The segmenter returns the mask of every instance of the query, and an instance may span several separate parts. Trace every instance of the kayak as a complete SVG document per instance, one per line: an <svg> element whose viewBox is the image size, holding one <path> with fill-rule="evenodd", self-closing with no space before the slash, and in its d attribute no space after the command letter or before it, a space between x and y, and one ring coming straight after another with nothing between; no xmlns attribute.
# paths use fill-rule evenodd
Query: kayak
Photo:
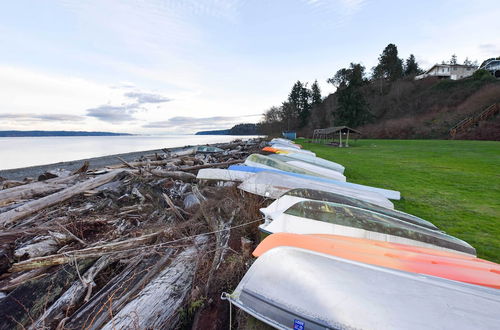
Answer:
<svg viewBox="0 0 500 330"><path fill-rule="evenodd" d="M268 151L282 153L297 153L315 157L316 155L315 153L307 150L295 148L296 147L289 146L282 144L275 144L271 147L266 147L261 150L266 151ZM275 151L270 151L273 150Z"/></svg>
<svg viewBox="0 0 500 330"><path fill-rule="evenodd" d="M240 170L244 171L257 172L256 174L241 183L238 188L247 192L269 198L277 199L288 191L295 188L299 188L318 189L343 195L363 200L376 205L391 209L395 208L393 203L383 196L375 192L357 189L338 185L334 185L297 177L294 176L289 173L283 173L278 171L268 170L256 171L246 166L230 166L229 169Z"/></svg>
<svg viewBox="0 0 500 330"><path fill-rule="evenodd" d="M268 169L272 169L304 175L315 177L322 177L326 179L335 180L341 180L345 181L345 177L339 173L332 171L336 177L328 176L324 174L309 170L283 162L279 160L273 159L264 155L256 154L250 154L246 159L244 163L248 166L253 167ZM330 173L327 174L330 175Z"/></svg>
<svg viewBox="0 0 500 330"><path fill-rule="evenodd" d="M435 230L439 230L435 225L430 222L410 214L395 210L388 209L362 200L334 193L319 190L298 188L287 191L284 195L277 199L271 204L265 208L261 208L261 212L267 217L271 217L275 214L284 211L294 204L304 200L315 200L332 202L356 207L385 215Z"/></svg>
<svg viewBox="0 0 500 330"><path fill-rule="evenodd" d="M420 248L399 244L333 235L305 235L286 233L277 233L266 237L257 247L253 253L254 256L258 257L270 250L280 246L290 246L327 254L346 259L378 266L410 272L430 275L457 281L500 289L500 265L481 259L432 249Z"/></svg>
<svg viewBox="0 0 500 330"><path fill-rule="evenodd" d="M317 177L322 177L327 179L345 182L347 177L335 171L319 167L302 162L296 162L293 164L285 162L263 155L256 154L252 154L245 159L245 164L248 166L269 169L274 169L282 171Z"/></svg>
<svg viewBox="0 0 500 330"><path fill-rule="evenodd" d="M325 177L338 180L341 181L346 181L346 177L344 175L337 171L317 165L311 164L303 161L297 160L293 160L289 161L283 161L287 164L301 168L312 172L317 173ZM278 159L274 157L269 158L274 159L278 160ZM273 155L276 156L280 156L278 155Z"/></svg>
<svg viewBox="0 0 500 330"><path fill-rule="evenodd" d="M199 180L216 181L235 181L240 182L245 180L254 175L254 173L230 170L226 169L216 169L208 168L206 169L201 169L199 170L196 178Z"/></svg>
<svg viewBox="0 0 500 330"><path fill-rule="evenodd" d="M500 290L450 280L432 276L412 273L366 264L312 251L291 247L278 247L270 250L255 260L232 294L223 293L222 297L244 311L269 325L279 329L410 329L452 329L456 330L469 329L496 329L500 323Z"/></svg>
<svg viewBox="0 0 500 330"><path fill-rule="evenodd" d="M311 181L316 181L316 184L324 183L327 187L334 186L340 186L353 189L360 191L374 192L387 198L399 200L400 198L400 192L392 190L368 186L349 182L340 181L322 177L291 172L289 171L284 171L262 165L259 167L252 166L253 162L251 161L245 161L246 166L229 166L230 169L253 172L269 171L295 177L301 179L305 179Z"/></svg>
<svg viewBox="0 0 500 330"><path fill-rule="evenodd" d="M269 222L260 225L258 229L267 234L283 232L302 234L332 234L390 242L446 250L463 253L475 256L476 252L472 246L464 241L444 233L402 221L401 220L354 207L329 202L317 201L304 201L295 204Z"/></svg>
<svg viewBox="0 0 500 330"><path fill-rule="evenodd" d="M326 168L336 171L343 174L345 169L344 166L334 162L328 161L318 157L309 157L307 156L302 159L294 157L290 157L292 155L275 153L268 156L274 159L280 160L286 162L297 160L299 160L307 163Z"/></svg>

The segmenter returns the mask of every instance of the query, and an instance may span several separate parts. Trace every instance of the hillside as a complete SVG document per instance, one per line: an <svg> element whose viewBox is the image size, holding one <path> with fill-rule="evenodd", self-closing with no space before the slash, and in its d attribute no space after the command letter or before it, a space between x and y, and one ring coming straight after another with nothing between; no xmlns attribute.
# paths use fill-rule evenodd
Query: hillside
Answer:
<svg viewBox="0 0 500 330"><path fill-rule="evenodd" d="M445 139L449 138L449 129L466 117L477 114L490 105L500 101L500 80L476 80L472 78L455 81L451 80L438 80L434 78L421 79L423 80L403 79L392 82L384 80L373 81L361 88L361 92L364 97L372 117L369 123L359 127L366 137L377 138L399 138L403 139L422 138ZM337 93L329 95L318 107L312 109L310 120L303 134L308 134L312 129L335 125L334 117L338 107ZM456 137L466 139L500 140L500 118L496 117L480 123L476 129Z"/></svg>

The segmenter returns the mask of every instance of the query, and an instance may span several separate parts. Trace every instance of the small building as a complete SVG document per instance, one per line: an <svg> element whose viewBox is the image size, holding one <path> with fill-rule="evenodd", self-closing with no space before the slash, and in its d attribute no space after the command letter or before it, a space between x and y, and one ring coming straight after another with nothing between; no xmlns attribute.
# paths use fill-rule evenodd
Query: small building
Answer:
<svg viewBox="0 0 500 330"><path fill-rule="evenodd" d="M425 78L430 77L436 77L442 79L448 79L457 80L465 78L471 76L478 67L473 65L453 64L455 65L449 64L436 64L424 73L415 77L416 80Z"/></svg>
<svg viewBox="0 0 500 330"><path fill-rule="evenodd" d="M313 132L313 142L322 143L326 143L328 142L333 145L337 145L340 147L349 147L349 137L354 135L355 137L359 137L362 133L359 131L346 126L338 126L336 127L332 127L321 129L315 129ZM334 142L337 135L339 139L339 142Z"/></svg>
<svg viewBox="0 0 500 330"><path fill-rule="evenodd" d="M291 140L295 140L296 138L296 132L294 131L284 131L283 133L282 131L282 136L287 139Z"/></svg>
<svg viewBox="0 0 500 330"><path fill-rule="evenodd" d="M483 62L479 69L483 69L489 71L494 77L499 78L500 78L500 59L498 58L491 58Z"/></svg>

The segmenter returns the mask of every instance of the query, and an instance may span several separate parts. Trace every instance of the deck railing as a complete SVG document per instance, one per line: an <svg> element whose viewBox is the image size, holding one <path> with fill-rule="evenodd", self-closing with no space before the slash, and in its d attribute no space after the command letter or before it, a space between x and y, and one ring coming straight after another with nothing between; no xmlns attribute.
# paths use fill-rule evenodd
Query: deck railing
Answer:
<svg viewBox="0 0 500 330"><path fill-rule="evenodd" d="M453 139L456 135L481 121L486 120L492 117L497 114L500 110L500 103L495 103L490 106L483 111L479 114L475 116L471 116L464 119L458 123L450 129L450 134Z"/></svg>

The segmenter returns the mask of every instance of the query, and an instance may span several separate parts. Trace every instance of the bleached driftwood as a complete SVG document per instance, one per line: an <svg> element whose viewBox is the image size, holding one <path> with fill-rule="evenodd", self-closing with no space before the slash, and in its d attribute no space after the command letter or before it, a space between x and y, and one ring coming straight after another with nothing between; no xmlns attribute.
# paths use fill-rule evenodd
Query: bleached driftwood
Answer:
<svg viewBox="0 0 500 330"><path fill-rule="evenodd" d="M39 236L36 237L14 251L14 256L17 258L21 258L25 256L29 258L34 258L39 257L53 253L57 251L59 246L71 240L72 238L65 234L54 232L50 232L49 235Z"/></svg>
<svg viewBox="0 0 500 330"><path fill-rule="evenodd" d="M0 206L5 205L14 201L21 200L30 199L41 195L45 195L50 194L65 188L79 177L78 175L71 175L73 176L60 177L43 181L32 182L32 183L22 185L11 188L0 190Z"/></svg>
<svg viewBox="0 0 500 330"><path fill-rule="evenodd" d="M196 246L188 247L176 257L169 266L165 269L141 291L135 299L131 301L125 306L106 324L101 328L106 330L139 328L140 329L159 329L174 328L179 318L178 310L184 302L186 297L190 291L197 265L197 259L199 251Z"/></svg>
<svg viewBox="0 0 500 330"><path fill-rule="evenodd" d="M9 271L10 272L15 272L28 270L43 267L63 264L80 259L94 257L99 257L110 253L123 251L142 245L146 245L148 244L162 234L166 234L169 230L163 230L154 233L122 241L115 242L73 251L69 251L64 253L29 259L13 264Z"/></svg>
<svg viewBox="0 0 500 330"><path fill-rule="evenodd" d="M149 172L154 175L160 177L171 178L176 180L180 180L188 182L193 182L196 180L196 176L194 174L181 171L170 171L158 169L153 169L149 171Z"/></svg>
<svg viewBox="0 0 500 330"><path fill-rule="evenodd" d="M112 171L103 175L90 179L67 188L55 193L33 201L27 203L15 209L0 214L0 226L5 226L36 212L64 201L74 196L102 185L114 179L121 171L117 170L118 171Z"/></svg>
<svg viewBox="0 0 500 330"><path fill-rule="evenodd" d="M176 216L179 220L183 221L185 220L183 216L181 214L177 209L175 205L168 195L164 193L162 194L165 200Z"/></svg>
<svg viewBox="0 0 500 330"><path fill-rule="evenodd" d="M240 159L236 160L233 160L225 162L214 163L210 163L206 164L193 166L187 167L181 167L180 169L183 171L192 171L201 169L205 168L220 167L227 167L227 166L244 162L244 160Z"/></svg>
<svg viewBox="0 0 500 330"><path fill-rule="evenodd" d="M82 277L82 279L77 279L69 289L67 290L51 305L45 311L28 329L42 329L45 327L50 327L56 322L63 320L65 316L65 312L73 307L74 305L82 300L87 293L87 297L91 289L95 285L94 278L114 260L108 256L104 256L97 260L85 273Z"/></svg>
<svg viewBox="0 0 500 330"><path fill-rule="evenodd" d="M0 300L0 330L4 330L21 329L32 323L38 316L42 314L45 307L48 306L60 296L78 277L75 265L66 265L59 268L53 273L42 278L29 281L17 287L4 298ZM90 259L77 264L80 273L84 272L91 263Z"/></svg>
<svg viewBox="0 0 500 330"><path fill-rule="evenodd" d="M99 329L133 297L154 277L158 275L162 270L170 261L170 257L174 251L173 249L167 249L162 256L158 254L147 256L138 256L132 259L126 268L119 274L114 277L87 302L82 305L69 319L65 324L66 328L71 329Z"/></svg>

